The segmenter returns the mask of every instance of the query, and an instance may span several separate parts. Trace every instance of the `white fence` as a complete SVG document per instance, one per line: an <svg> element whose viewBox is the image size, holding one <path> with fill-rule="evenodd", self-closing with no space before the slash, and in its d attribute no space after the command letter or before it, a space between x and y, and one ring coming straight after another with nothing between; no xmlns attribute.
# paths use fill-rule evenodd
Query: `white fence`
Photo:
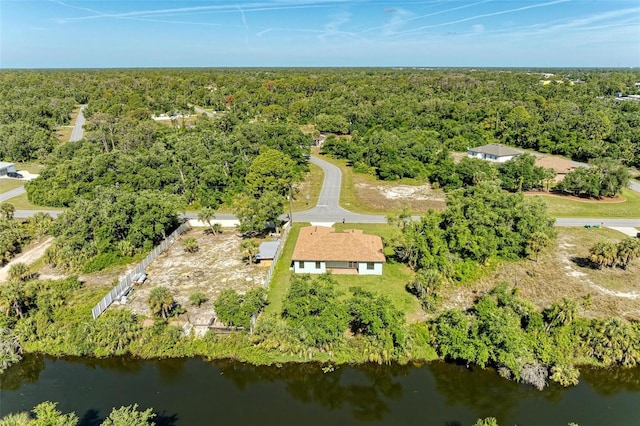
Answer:
<svg viewBox="0 0 640 426"><path fill-rule="evenodd" d="M268 288L275 268L278 260L284 248L288 234L291 228L291 223L287 222L283 227L283 231L280 243L277 249L273 260L265 279L263 283L263 288ZM253 314L251 318L249 334L253 334L253 330L255 327L257 319L257 314Z"/></svg>
<svg viewBox="0 0 640 426"><path fill-rule="evenodd" d="M154 248L140 263L121 280L116 287L111 290L92 310L93 318L96 319L116 300L120 300L121 297L129 293L133 284L132 277L144 272L147 266L176 241L177 237L192 228L190 224L187 222L181 225L159 245Z"/></svg>
<svg viewBox="0 0 640 426"><path fill-rule="evenodd" d="M279 244L277 249L273 260L265 279L263 283L263 287L268 288L270 281L278 260L284 248L289 231L291 227L290 222L287 222L283 227L283 232L281 238L280 244Z"/></svg>

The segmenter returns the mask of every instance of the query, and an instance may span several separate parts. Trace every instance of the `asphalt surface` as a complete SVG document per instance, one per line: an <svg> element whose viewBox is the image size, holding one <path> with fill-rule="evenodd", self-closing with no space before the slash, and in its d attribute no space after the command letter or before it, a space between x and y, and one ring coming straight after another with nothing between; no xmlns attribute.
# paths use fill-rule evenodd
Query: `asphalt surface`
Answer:
<svg viewBox="0 0 640 426"><path fill-rule="evenodd" d="M383 215L367 215L354 213L344 209L339 204L342 174L340 169L336 166L313 155L309 161L323 169L324 175L323 185L319 196L317 205L311 209L305 211L293 213L293 221L318 223L339 222L343 221L347 223L386 223L386 217Z"/></svg>
<svg viewBox="0 0 640 426"><path fill-rule="evenodd" d="M368 215L353 213L341 207L339 201L342 175L339 167L312 155L310 161L323 169L324 173L323 185L316 206L308 210L291 214L294 222L329 223L343 222L350 223L387 223L385 215ZM556 226L569 227L581 227L587 225L603 225L607 227L640 227L640 218L621 219L601 218L556 218ZM0 202L24 193L24 187L19 187L0 195ZM38 210L16 210L14 217L19 218L26 218L32 216ZM216 214L216 218L222 220L236 220L235 215L221 213ZM56 218L63 211L57 210L41 210ZM189 213L180 216L187 219L197 219L197 213ZM640 185L631 188L640 192Z"/></svg>
<svg viewBox="0 0 640 426"><path fill-rule="evenodd" d="M83 138L84 130L85 118L83 112L86 106L87 105L81 105L80 110L77 117L70 137L69 142L74 142L79 141Z"/></svg>
<svg viewBox="0 0 640 426"><path fill-rule="evenodd" d="M23 194L26 193L24 186L21 186L0 194L0 202L3 202Z"/></svg>

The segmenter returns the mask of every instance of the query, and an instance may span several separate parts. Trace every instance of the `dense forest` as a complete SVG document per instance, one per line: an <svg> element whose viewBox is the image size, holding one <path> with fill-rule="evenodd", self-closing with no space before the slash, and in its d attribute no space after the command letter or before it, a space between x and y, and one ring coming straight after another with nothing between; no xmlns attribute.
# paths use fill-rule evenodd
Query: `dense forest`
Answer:
<svg viewBox="0 0 640 426"><path fill-rule="evenodd" d="M558 189L568 193L596 197L615 194L628 180L626 167L640 167L640 100L619 100L615 93L640 94L640 71L556 70L553 75L521 70L353 69L152 69L130 70L0 71L0 160L19 162L37 160L46 165L39 178L25 185L31 203L68 208L54 223L43 215L19 225L10 220L12 206L4 205L0 222L0 243L7 259L30 239L49 231L57 238L45 257L47 263L75 272L90 272L141 255L177 226L176 212L189 208L213 214L223 202L235 207L245 233L257 230L282 212L282 204L307 169L309 148L320 133L329 133L323 149L332 155L349 160L354 169L388 180L409 177L434 182L447 191L447 208L414 222L407 211L392 217L398 236L386 243L394 261L407 264L415 275L406 289L418 297L426 311L435 312L442 286L473 281L489 263L535 257L554 241L553 222L541 200L524 197L520 190L547 187L552 176L527 154L498 167L474 158L454 162L449 152L494 142L591 161L593 166L570 176ZM238 333L223 339L210 332L202 339L184 339L180 329L166 325L166 313L151 327L142 328L139 319L125 310L110 310L95 321L86 321L96 298L76 277L43 282L18 272L0 292L0 327L10 345L18 341L26 351L95 356L130 354L142 357L181 356L234 357L261 363L313 359L342 362L447 358L496 367L503 375L541 386L548 376L565 386L577 382L576 364L635 366L640 359L639 325L621 321L577 318L577 301L564 300L541 311L502 284L481 297L466 311L447 310L420 324L406 325L401 313L385 298L354 288L348 296L338 293L333 277L293 279L279 314L261 317L252 336ZM228 292L218 306L231 325L246 325L249 315L264 306L263 294L242 298ZM86 131L82 142L58 142L55 129L68 124L73 110L85 103Z"/></svg>

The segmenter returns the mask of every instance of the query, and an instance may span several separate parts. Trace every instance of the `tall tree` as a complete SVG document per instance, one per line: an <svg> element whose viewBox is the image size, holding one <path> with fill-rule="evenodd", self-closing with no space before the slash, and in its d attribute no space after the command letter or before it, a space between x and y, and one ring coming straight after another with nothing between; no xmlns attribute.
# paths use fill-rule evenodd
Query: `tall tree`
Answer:
<svg viewBox="0 0 640 426"><path fill-rule="evenodd" d="M262 148L260 153L252 162L248 173L245 179L246 187L246 191L254 197L262 197L264 193L272 192L283 196L292 195L293 184L301 177L297 165L289 156L282 152L271 148Z"/></svg>

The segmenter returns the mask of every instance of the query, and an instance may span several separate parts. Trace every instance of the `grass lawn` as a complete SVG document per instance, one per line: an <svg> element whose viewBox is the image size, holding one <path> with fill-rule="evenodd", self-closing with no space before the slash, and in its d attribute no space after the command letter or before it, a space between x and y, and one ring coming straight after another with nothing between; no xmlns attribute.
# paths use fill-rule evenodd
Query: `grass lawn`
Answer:
<svg viewBox="0 0 640 426"><path fill-rule="evenodd" d="M396 307L405 313L408 322L415 322L424 319L424 313L417 299L405 290L405 285L413 276L413 272L404 265L389 261L383 265L383 276L337 275L333 275L337 282L339 291L346 295L350 294L349 287L358 287L376 294L386 295ZM282 309L282 303L288 290L293 272L289 270L293 251L301 227L309 225L297 223L290 232L282 255L277 264L269 289L269 304L264 311L274 314L279 314ZM391 226L380 224L363 224L359 225L349 224L338 224L335 228L339 231L346 229L362 229L365 233L379 235L386 241L397 231Z"/></svg>
<svg viewBox="0 0 640 426"><path fill-rule="evenodd" d="M17 171L18 170L25 170L32 174L40 174L41 172L45 167L43 164L36 162L18 162L16 163L15 163Z"/></svg>
<svg viewBox="0 0 640 426"><path fill-rule="evenodd" d="M317 203L322 186L324 177L324 174L321 168L309 162L309 171L306 175L302 183L298 185L298 189L297 194L294 195L293 206L293 212L307 210L314 207ZM289 206L286 206L285 211L289 211Z"/></svg>
<svg viewBox="0 0 640 426"><path fill-rule="evenodd" d="M31 204L27 198L27 194L23 194L6 201L11 204L18 210L65 210L65 208L54 207L38 206Z"/></svg>
<svg viewBox="0 0 640 426"><path fill-rule="evenodd" d="M21 180L8 178L1 178L0 181L0 194L19 187L24 185L25 182Z"/></svg>
<svg viewBox="0 0 640 426"><path fill-rule="evenodd" d="M79 105L75 107L70 115L70 120L68 125L61 126L55 130L56 135L59 142L62 143L68 142L70 138L78 115L80 110L80 106Z"/></svg>
<svg viewBox="0 0 640 426"><path fill-rule="evenodd" d="M322 155L322 159L339 167L342 173L342 180L340 198L340 205L350 211L363 214L388 214L401 211L404 207L408 207L411 212L418 213L425 212L430 209L442 210L445 206L444 193L440 190L431 189L432 197L422 200L414 199L412 196L394 199L388 199L381 193L380 188L388 189L399 186L419 186L428 184L416 179L403 179L395 181L382 181L371 175L356 173L348 166L346 160L339 160ZM317 150L313 153L318 154Z"/></svg>
<svg viewBox="0 0 640 426"><path fill-rule="evenodd" d="M291 277L293 273L289 269L293 252L301 227L310 225L308 223L294 223L292 228L289 233L282 254L279 259L273 273L268 291L268 299L269 303L265 308L265 313L270 313L279 315L282 309L282 303L289 288Z"/></svg>
<svg viewBox="0 0 640 426"><path fill-rule="evenodd" d="M640 196L637 192L626 189L620 194L625 201L614 202L591 200L579 200L572 198L550 195L540 195L546 203L552 216L559 217L582 217L597 218L599 217L622 218L640 217Z"/></svg>

